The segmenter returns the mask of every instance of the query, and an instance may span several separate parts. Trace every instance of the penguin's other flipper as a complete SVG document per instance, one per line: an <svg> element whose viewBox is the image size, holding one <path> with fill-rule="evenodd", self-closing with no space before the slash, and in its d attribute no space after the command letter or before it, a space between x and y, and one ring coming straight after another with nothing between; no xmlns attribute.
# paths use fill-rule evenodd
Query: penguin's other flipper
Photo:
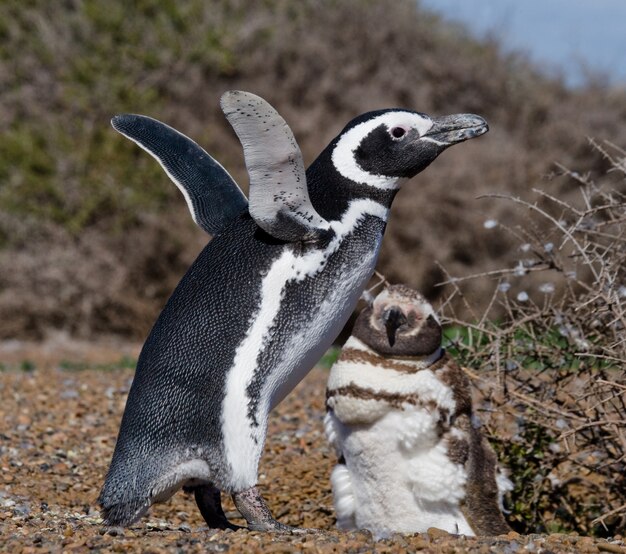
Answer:
<svg viewBox="0 0 626 554"><path fill-rule="evenodd" d="M250 215L261 228L275 238L286 241L314 240L330 235L330 224L317 213L310 200L307 188L305 170L301 152L292 132L282 117L263 99L251 93L240 91L228 91L221 98L222 110L235 131L243 147L246 164L250 179L249 208Z"/></svg>
<svg viewBox="0 0 626 554"><path fill-rule="evenodd" d="M186 489L194 492L194 497L202 516L210 529L231 529L235 531L242 528L229 522L224 513L221 503L221 497L220 490L212 485L199 485Z"/></svg>
<svg viewBox="0 0 626 554"><path fill-rule="evenodd" d="M226 170L194 141L164 123L146 116L130 114L122 114L114 117L111 121L113 128L140 146L156 159L170 178L183 193L194 221L209 234L214 235L219 233L226 225L247 207L246 197Z"/></svg>

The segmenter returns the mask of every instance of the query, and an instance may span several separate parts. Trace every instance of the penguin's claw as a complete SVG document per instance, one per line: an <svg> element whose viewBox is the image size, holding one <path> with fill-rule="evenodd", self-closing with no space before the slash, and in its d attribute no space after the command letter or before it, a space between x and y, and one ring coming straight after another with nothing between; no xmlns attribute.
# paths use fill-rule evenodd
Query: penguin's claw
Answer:
<svg viewBox="0 0 626 554"><path fill-rule="evenodd" d="M298 528L292 527L282 523L272 518L272 519L259 522L248 522L248 530L253 531L258 531L280 533L284 533L289 534L297 532Z"/></svg>
<svg viewBox="0 0 626 554"><path fill-rule="evenodd" d="M300 528L288 526L274 519L265 501L256 487L252 487L244 491L232 495L233 500L237 508L248 524L248 529L252 531L257 531L295 534L308 532L308 530Z"/></svg>
<svg viewBox="0 0 626 554"><path fill-rule="evenodd" d="M313 528L307 528L295 527L284 524L272 518L271 520L255 523L248 524L248 530L253 531L257 531L300 535L312 533L313 534L319 534L323 531Z"/></svg>

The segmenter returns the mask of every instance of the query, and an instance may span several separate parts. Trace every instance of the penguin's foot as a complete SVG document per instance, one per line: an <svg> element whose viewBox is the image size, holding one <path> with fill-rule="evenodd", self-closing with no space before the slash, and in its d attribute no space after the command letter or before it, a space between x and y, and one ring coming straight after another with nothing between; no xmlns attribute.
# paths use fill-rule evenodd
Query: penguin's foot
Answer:
<svg viewBox="0 0 626 554"><path fill-rule="evenodd" d="M232 495L233 500L237 508L241 514L247 521L249 530L282 533L305 533L307 530L283 524L274 519L265 501L256 487L252 487L244 491Z"/></svg>
<svg viewBox="0 0 626 554"><path fill-rule="evenodd" d="M230 529L235 530L242 528L229 522L224 513L221 504L221 497L219 489L212 485L200 485L192 488L195 500L201 513L210 529Z"/></svg>

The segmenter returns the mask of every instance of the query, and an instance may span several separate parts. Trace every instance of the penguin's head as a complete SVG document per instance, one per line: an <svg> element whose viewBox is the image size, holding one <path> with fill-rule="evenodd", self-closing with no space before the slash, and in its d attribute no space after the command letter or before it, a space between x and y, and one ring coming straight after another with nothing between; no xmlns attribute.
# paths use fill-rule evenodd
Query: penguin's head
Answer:
<svg viewBox="0 0 626 554"><path fill-rule="evenodd" d="M437 317L430 303L418 292L403 285L391 285L379 293L371 305L363 310L355 323L353 335L380 354L395 356L428 356L438 351L441 347L442 329Z"/></svg>
<svg viewBox="0 0 626 554"><path fill-rule="evenodd" d="M349 123L335 140L332 155L333 164L340 174L351 181L375 186L381 188L396 188L401 180L413 177L435 160L440 153L450 146L481 135L488 131L488 126L484 118L471 114L459 114L440 117L431 117L421 113L405 110L394 109L370 112L357 117Z"/></svg>

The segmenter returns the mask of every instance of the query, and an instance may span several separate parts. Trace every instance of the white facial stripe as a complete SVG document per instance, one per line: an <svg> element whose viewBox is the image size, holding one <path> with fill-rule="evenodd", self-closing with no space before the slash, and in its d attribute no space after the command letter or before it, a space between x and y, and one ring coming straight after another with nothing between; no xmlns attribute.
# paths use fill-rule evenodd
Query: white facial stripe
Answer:
<svg viewBox="0 0 626 554"><path fill-rule="evenodd" d="M363 139L373 130L383 124L389 129L395 126L401 126L405 128L416 128L420 136L426 133L434 123L428 118L412 112L397 111L386 113L357 125L340 138L332 153L332 161L337 170L342 176L355 182L387 190L399 188L399 178L373 174L367 172L358 165L355 159L354 153Z"/></svg>
<svg viewBox="0 0 626 554"><path fill-rule="evenodd" d="M314 250L302 256L296 256L291 249L286 249L273 264L261 284L261 301L258 311L253 314L248 333L237 348L233 365L228 372L222 412L222 432L227 460L232 461L232 487L236 490L244 489L256 484L258 463L262 448L266 430L265 410L269 407L271 390L264 389L259 405L259 427L252 427L247 416L249 399L245 392L257 369L257 358L269 339L269 333L279 312L286 284L291 281L300 281L323 270L323 258L329 256L337 250L345 236L351 232L366 213L387 220L388 209L378 203L368 199L360 199L351 202L341 220L330 221L330 225L336 235L324 251ZM268 380L284 380L289 373L299 374L301 378L312 367L306 367L311 360L288 359L278 368L274 368L274 372L282 375L272 375ZM371 275L365 275L362 280L363 288ZM303 367L294 367L293 363L299 363ZM357 290L357 299L362 291Z"/></svg>

